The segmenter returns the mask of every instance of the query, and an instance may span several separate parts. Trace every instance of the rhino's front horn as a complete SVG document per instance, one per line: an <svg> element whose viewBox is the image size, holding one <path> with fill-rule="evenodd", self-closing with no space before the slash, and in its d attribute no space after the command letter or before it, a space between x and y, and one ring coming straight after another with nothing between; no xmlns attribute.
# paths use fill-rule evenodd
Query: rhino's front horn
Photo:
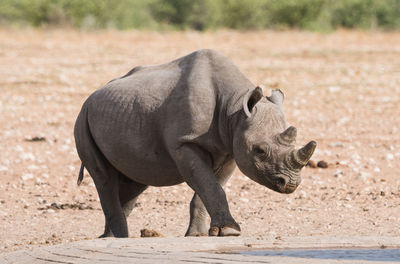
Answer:
<svg viewBox="0 0 400 264"><path fill-rule="evenodd" d="M291 145L290 144L294 143L295 140L297 135L297 129L295 127L291 126L288 128L283 132L279 135L279 140L280 138L281 143L287 144Z"/></svg>
<svg viewBox="0 0 400 264"><path fill-rule="evenodd" d="M305 166L313 154L317 144L315 141L310 141L309 143L302 148L298 150L293 152L292 159L292 161L293 167L299 169Z"/></svg>

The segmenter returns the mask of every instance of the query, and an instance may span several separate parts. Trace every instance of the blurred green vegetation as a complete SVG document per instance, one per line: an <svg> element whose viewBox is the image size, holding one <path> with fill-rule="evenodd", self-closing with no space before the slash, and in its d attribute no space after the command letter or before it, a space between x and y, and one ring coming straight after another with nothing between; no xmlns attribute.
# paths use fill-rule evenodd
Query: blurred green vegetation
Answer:
<svg viewBox="0 0 400 264"><path fill-rule="evenodd" d="M189 29L202 30L222 28L245 29L283 29L290 28L321 31L328 31L340 28L380 29L391 30L400 28L400 0L0 0L0 25L35 26L70 26L80 28L108 28L127 29L131 28L144 29Z"/></svg>

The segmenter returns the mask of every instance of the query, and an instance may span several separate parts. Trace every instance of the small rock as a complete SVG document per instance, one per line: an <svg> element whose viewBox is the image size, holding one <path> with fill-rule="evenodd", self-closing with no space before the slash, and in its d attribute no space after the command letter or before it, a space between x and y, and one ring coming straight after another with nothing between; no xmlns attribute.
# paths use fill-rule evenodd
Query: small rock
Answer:
<svg viewBox="0 0 400 264"><path fill-rule="evenodd" d="M141 237L162 237L162 235L158 232L156 230L142 229L140 231L141 233Z"/></svg>
<svg viewBox="0 0 400 264"><path fill-rule="evenodd" d="M299 193L299 194L298 198L301 199L306 198L307 197L307 193L303 190L302 189Z"/></svg>
<svg viewBox="0 0 400 264"><path fill-rule="evenodd" d="M344 147L344 144L341 142L334 142L328 145L331 147Z"/></svg>
<svg viewBox="0 0 400 264"><path fill-rule="evenodd" d="M8 171L8 167L2 166L0 166L0 172L4 171Z"/></svg>
<svg viewBox="0 0 400 264"><path fill-rule="evenodd" d="M364 181L368 180L368 179L372 178L372 175L370 173L366 172L362 172L358 173L358 174L356 178L361 180Z"/></svg>
<svg viewBox="0 0 400 264"><path fill-rule="evenodd" d="M28 166L28 170L36 170L41 168L37 166L38 165L32 164Z"/></svg>
<svg viewBox="0 0 400 264"><path fill-rule="evenodd" d="M334 93L339 92L341 88L338 86L332 86L328 87L328 89L330 93Z"/></svg>
<svg viewBox="0 0 400 264"><path fill-rule="evenodd" d="M46 184L46 182L39 178L38 177L35 181L35 185L41 185Z"/></svg>
<svg viewBox="0 0 400 264"><path fill-rule="evenodd" d="M328 168L328 163L326 161L322 160L321 160L317 163L317 167L322 168Z"/></svg>
<svg viewBox="0 0 400 264"><path fill-rule="evenodd" d="M34 175L30 173L24 173L21 175L21 179L25 181L30 179L34 178Z"/></svg>
<svg viewBox="0 0 400 264"><path fill-rule="evenodd" d="M246 198L242 197L241 197L240 196L239 200L246 203L250 201Z"/></svg>
<svg viewBox="0 0 400 264"><path fill-rule="evenodd" d="M386 160L394 160L394 155L390 153L389 153L385 156Z"/></svg>
<svg viewBox="0 0 400 264"><path fill-rule="evenodd" d="M32 142L46 141L46 138L42 136L34 136L36 137L25 138L25 141Z"/></svg>
<svg viewBox="0 0 400 264"><path fill-rule="evenodd" d="M94 209L91 205L87 205L84 209L89 210L93 210Z"/></svg>
<svg viewBox="0 0 400 264"><path fill-rule="evenodd" d="M350 121L351 119L348 117L342 117L344 118L340 118L337 122L338 125L343 125Z"/></svg>
<svg viewBox="0 0 400 264"><path fill-rule="evenodd" d="M309 160L307 164L305 165L308 167L313 168L317 168L317 164L312 160Z"/></svg>
<svg viewBox="0 0 400 264"><path fill-rule="evenodd" d="M352 156L353 161L355 159L361 159L361 157L358 153L354 153Z"/></svg>
<svg viewBox="0 0 400 264"><path fill-rule="evenodd" d="M52 208L56 209L60 209L60 207L57 203L53 203L49 206Z"/></svg>
<svg viewBox="0 0 400 264"><path fill-rule="evenodd" d="M334 177L339 178L341 178L343 175L344 174L343 171L339 170L338 170L334 173Z"/></svg>
<svg viewBox="0 0 400 264"><path fill-rule="evenodd" d="M24 161L28 160L35 161L36 158L35 157L33 153L27 152L23 152L19 154L19 158L22 160L26 160Z"/></svg>

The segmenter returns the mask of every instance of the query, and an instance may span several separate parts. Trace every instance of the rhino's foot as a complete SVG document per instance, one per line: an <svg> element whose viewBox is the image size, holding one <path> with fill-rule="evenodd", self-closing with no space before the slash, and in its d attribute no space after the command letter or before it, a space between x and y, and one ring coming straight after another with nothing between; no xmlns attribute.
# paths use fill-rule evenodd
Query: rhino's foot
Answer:
<svg viewBox="0 0 400 264"><path fill-rule="evenodd" d="M235 224L232 224L224 225L220 227L216 226L212 226L209 230L209 236L239 236L241 232L239 225Z"/></svg>
<svg viewBox="0 0 400 264"><path fill-rule="evenodd" d="M190 225L185 235L186 236L207 236L208 234L208 227L206 223L201 218L201 221L193 221Z"/></svg>
<svg viewBox="0 0 400 264"><path fill-rule="evenodd" d="M113 237L112 233L110 232L106 232L108 233L103 233L103 234L98 237L100 238Z"/></svg>
<svg viewBox="0 0 400 264"><path fill-rule="evenodd" d="M207 232L189 232L184 235L186 236L193 236L197 237L204 236L208 236Z"/></svg>
<svg viewBox="0 0 400 264"><path fill-rule="evenodd" d="M207 236L208 234L208 228L205 222L203 221L199 221L201 222L193 223L191 224L188 229L185 235L186 236L198 236L196 237L203 236Z"/></svg>
<svg viewBox="0 0 400 264"><path fill-rule="evenodd" d="M203 225L191 226L189 227L185 235L186 236L207 236L208 234L207 230L207 226L205 224L201 224Z"/></svg>

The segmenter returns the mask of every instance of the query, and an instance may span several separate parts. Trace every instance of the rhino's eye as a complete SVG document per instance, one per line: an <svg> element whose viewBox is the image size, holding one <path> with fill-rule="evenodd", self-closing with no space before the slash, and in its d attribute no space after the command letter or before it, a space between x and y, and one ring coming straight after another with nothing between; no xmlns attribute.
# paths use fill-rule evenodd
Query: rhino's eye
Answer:
<svg viewBox="0 0 400 264"><path fill-rule="evenodd" d="M256 145L258 146L254 146L253 149L256 155L259 156L263 156L261 157L265 158L269 156L269 149L268 145Z"/></svg>
<svg viewBox="0 0 400 264"><path fill-rule="evenodd" d="M261 154L265 153L265 150L263 148L256 146L254 149L256 153Z"/></svg>

